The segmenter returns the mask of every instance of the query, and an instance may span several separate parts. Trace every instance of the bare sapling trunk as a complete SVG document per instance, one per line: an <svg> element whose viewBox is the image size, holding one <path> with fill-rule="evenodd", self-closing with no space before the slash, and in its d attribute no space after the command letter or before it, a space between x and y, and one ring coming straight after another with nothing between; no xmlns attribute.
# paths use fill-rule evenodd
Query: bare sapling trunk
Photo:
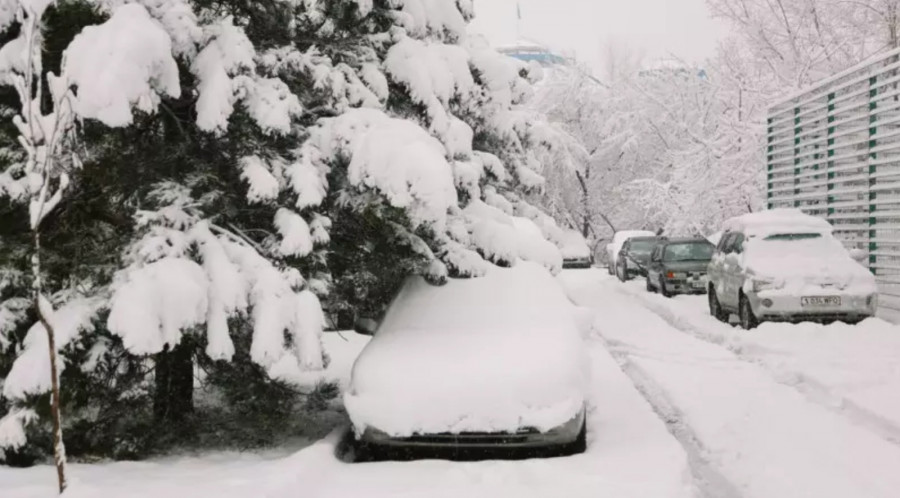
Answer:
<svg viewBox="0 0 900 498"><path fill-rule="evenodd" d="M39 319L47 334L50 364L51 386L51 411L53 427L53 437L54 459L58 481L59 494L63 494L67 486L67 462L62 432L61 408L58 369L57 361L58 357L55 338L55 331L50 317L45 314L47 312L42 289L40 249L40 233L36 228L33 235L34 251L32 258L33 288L35 305Z"/></svg>
<svg viewBox="0 0 900 498"><path fill-rule="evenodd" d="M33 297L38 318L47 333L51 383L51 413L53 425L54 460L57 473L59 494L63 494L67 486L67 463L62 428L58 357L52 305L45 296L42 274L40 226L45 216L58 204L68 184L68 174L60 166L59 157L71 116L71 108L65 93L59 95L53 88L52 74L47 75L51 93L53 109L49 115L43 115L40 108L43 98L43 78L42 74L40 21L43 11L37 11L22 4L22 10L19 15L27 47L27 63L24 72L16 82L16 89L22 105L21 113L14 122L20 133L19 140L28 155L26 173L41 179L31 187L29 212L33 239L33 252L31 260ZM55 191L51 196L51 183L56 180Z"/></svg>

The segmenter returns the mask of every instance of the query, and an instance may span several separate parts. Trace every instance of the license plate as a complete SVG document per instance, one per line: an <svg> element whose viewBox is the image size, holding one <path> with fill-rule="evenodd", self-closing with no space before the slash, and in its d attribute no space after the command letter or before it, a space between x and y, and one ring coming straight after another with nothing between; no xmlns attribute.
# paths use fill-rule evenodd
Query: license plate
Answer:
<svg viewBox="0 0 900 498"><path fill-rule="evenodd" d="M801 306L815 306L832 307L841 305L841 298L837 296L824 297L814 296L808 297L801 297Z"/></svg>

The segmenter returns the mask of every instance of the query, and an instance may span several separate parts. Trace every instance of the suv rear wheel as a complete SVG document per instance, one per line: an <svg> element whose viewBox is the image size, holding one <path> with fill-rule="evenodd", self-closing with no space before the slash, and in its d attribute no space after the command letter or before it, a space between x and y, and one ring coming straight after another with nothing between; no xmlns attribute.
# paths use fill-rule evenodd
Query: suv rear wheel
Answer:
<svg viewBox="0 0 900 498"><path fill-rule="evenodd" d="M714 286L710 285L708 292L708 298L710 314L715 318L721 322L728 323L729 314L722 307L718 299L716 290Z"/></svg>
<svg viewBox="0 0 900 498"><path fill-rule="evenodd" d="M750 330L755 328L759 325L759 321L753 312L752 308L747 297L745 295L741 294L740 298L739 313L741 327L746 330Z"/></svg>
<svg viewBox="0 0 900 498"><path fill-rule="evenodd" d="M646 290L649 292L654 293L657 291L656 290L652 284L649 275L646 279Z"/></svg>

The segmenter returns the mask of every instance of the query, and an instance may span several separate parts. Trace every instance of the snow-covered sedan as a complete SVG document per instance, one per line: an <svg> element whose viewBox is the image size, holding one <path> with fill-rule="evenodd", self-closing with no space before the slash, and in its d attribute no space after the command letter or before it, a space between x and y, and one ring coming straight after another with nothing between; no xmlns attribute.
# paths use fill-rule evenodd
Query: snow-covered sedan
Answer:
<svg viewBox="0 0 900 498"><path fill-rule="evenodd" d="M582 234L574 230L567 230L564 234L564 238L561 245L561 250L563 258L563 269L585 269L589 268L593 265L594 259L589 246Z"/></svg>
<svg viewBox="0 0 900 498"><path fill-rule="evenodd" d="M492 267L483 278L453 279L443 286L433 286L420 277L409 277L354 365L350 386L344 398L358 444L371 451L420 449L452 457L456 452L469 450L550 449L564 453L581 452L585 446L585 407L589 368L575 309L553 276L537 264L519 261L513 268Z"/></svg>
<svg viewBox="0 0 900 498"><path fill-rule="evenodd" d="M612 242L606 246L607 256L607 268L610 275L615 275L618 263L618 256L623 246L629 239L637 237L651 237L655 235L653 232L642 230L625 230L618 231L614 234Z"/></svg>
<svg viewBox="0 0 900 498"><path fill-rule="evenodd" d="M832 226L825 220L807 215L796 209L779 209L741 216L728 221L709 267L709 306L711 315L726 322L731 312L738 314L743 328L751 329L763 321L833 321L858 322L875 314L877 303L877 289L874 276L864 267L854 260L832 233Z"/></svg>

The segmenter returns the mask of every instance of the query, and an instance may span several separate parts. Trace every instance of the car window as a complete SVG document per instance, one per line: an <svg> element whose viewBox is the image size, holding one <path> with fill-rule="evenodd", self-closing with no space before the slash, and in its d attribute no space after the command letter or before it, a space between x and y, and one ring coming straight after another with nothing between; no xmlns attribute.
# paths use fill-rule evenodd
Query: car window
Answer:
<svg viewBox="0 0 900 498"><path fill-rule="evenodd" d="M730 245L734 237L734 233L726 233L721 239L718 246L718 251L724 254L728 254L730 251Z"/></svg>
<svg viewBox="0 0 900 498"><path fill-rule="evenodd" d="M676 243L665 246L665 252L663 256L664 260L669 262L686 261L708 261L712 258L713 248L711 244L704 242L687 242L685 243Z"/></svg>
<svg viewBox="0 0 900 498"><path fill-rule="evenodd" d="M654 248L656 243L652 240L637 240L631 242L630 246L630 250L632 253L649 254Z"/></svg>
<svg viewBox="0 0 900 498"><path fill-rule="evenodd" d="M743 247L745 238L743 234L737 233L734 237L731 243L731 252L738 254L743 254Z"/></svg>

